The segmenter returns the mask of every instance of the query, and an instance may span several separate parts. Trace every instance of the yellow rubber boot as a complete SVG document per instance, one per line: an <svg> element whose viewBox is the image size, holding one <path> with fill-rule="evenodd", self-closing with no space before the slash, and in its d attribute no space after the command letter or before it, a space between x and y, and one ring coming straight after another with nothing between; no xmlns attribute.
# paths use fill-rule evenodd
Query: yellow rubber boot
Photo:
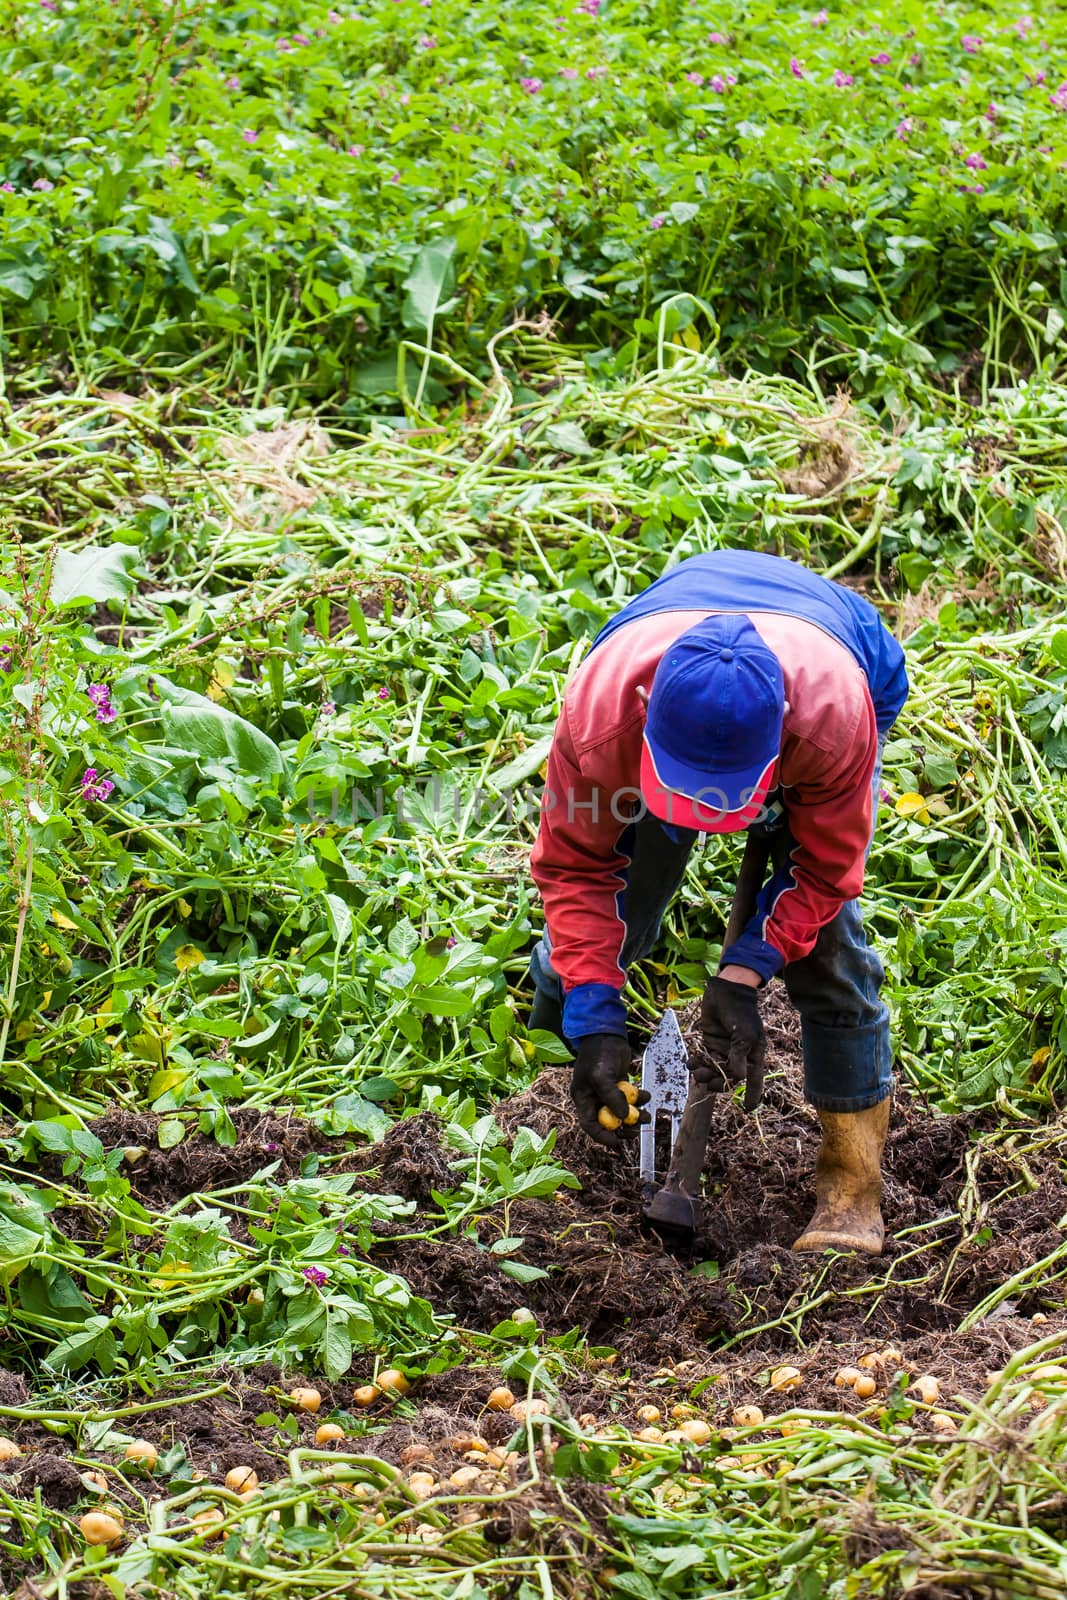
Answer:
<svg viewBox="0 0 1067 1600"><path fill-rule="evenodd" d="M891 1101L888 1097L872 1108L853 1113L818 1112L823 1138L816 1166L816 1208L810 1224L792 1248L799 1252L819 1252L830 1248L842 1251L855 1250L874 1255L882 1254L884 1238L884 1224L880 1207L882 1187L881 1163L888 1127Z"/></svg>

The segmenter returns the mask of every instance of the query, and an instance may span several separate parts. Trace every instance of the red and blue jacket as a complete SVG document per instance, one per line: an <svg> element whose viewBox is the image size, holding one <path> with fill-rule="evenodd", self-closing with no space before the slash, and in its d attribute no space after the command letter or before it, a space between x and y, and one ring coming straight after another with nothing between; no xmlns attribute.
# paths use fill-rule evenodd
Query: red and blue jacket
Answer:
<svg viewBox="0 0 1067 1600"><path fill-rule="evenodd" d="M552 965L564 990L564 1033L573 1040L595 1032L626 1033L621 953L625 936L625 897L634 819L643 809L638 784L645 712L637 688L650 689L661 656L680 634L714 612L744 613L775 654L782 668L786 705L776 780L793 844L789 859L764 885L752 920L721 960L747 967L767 980L811 951L820 929L862 890L865 858L873 823L872 779L880 743L907 700L908 687L903 652L869 601L789 560L732 549L699 555L682 562L623 608L601 631L567 687L549 758L539 829L530 864L545 910Z"/></svg>

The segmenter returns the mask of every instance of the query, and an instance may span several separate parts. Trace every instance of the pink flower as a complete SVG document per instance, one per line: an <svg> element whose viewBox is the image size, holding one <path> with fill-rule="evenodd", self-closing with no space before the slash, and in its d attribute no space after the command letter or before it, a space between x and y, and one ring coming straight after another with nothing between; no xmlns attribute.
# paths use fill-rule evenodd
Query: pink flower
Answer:
<svg viewBox="0 0 1067 1600"><path fill-rule="evenodd" d="M41 177L33 181L32 189L45 192L53 190L55 186L52 181L45 177Z"/></svg>
<svg viewBox="0 0 1067 1600"><path fill-rule="evenodd" d="M390 690L384 685L377 690L377 695L380 700L386 700L390 699Z"/></svg>
<svg viewBox="0 0 1067 1600"><path fill-rule="evenodd" d="M55 12L57 9L56 0L40 0L41 7L51 12Z"/></svg>
<svg viewBox="0 0 1067 1600"><path fill-rule="evenodd" d="M3 192L14 193L14 186L10 181L6 181L0 184L0 188Z"/></svg>
<svg viewBox="0 0 1067 1600"><path fill-rule="evenodd" d="M524 92L531 96L540 92L543 87L543 82L540 78L534 77L524 77L520 79L520 86Z"/></svg>
<svg viewBox="0 0 1067 1600"><path fill-rule="evenodd" d="M650 220L650 227L657 230L663 227L667 216L663 213L656 213Z"/></svg>
<svg viewBox="0 0 1067 1600"><path fill-rule="evenodd" d="M990 102L985 114L985 119L991 122L996 122L1001 113L1001 108L994 102Z"/></svg>
<svg viewBox="0 0 1067 1600"><path fill-rule="evenodd" d="M276 42L276 47L278 51L283 53L288 52L292 49L292 45L288 40L283 38Z"/></svg>
<svg viewBox="0 0 1067 1600"><path fill-rule="evenodd" d="M897 125L895 131L895 135L898 140L906 140L913 129L913 120L909 117L904 117Z"/></svg>
<svg viewBox="0 0 1067 1600"><path fill-rule="evenodd" d="M436 38L427 34L423 34L419 40L419 48L424 51L430 51L434 50L439 46Z"/></svg>
<svg viewBox="0 0 1067 1600"><path fill-rule="evenodd" d="M982 183L977 183L972 185L959 185L961 191L979 195L985 192L985 187Z"/></svg>
<svg viewBox="0 0 1067 1600"><path fill-rule="evenodd" d="M810 18L810 25L814 27L825 25L828 20L828 11L824 8Z"/></svg>
<svg viewBox="0 0 1067 1600"><path fill-rule="evenodd" d="M247 143L252 144L258 141L259 135L257 130L245 128L242 132L242 139Z"/></svg>
<svg viewBox="0 0 1067 1600"><path fill-rule="evenodd" d="M390 176L389 181L394 184L400 184L402 180L401 174L399 170L395 170Z"/></svg>
<svg viewBox="0 0 1067 1600"><path fill-rule="evenodd" d="M909 64L914 68L920 68L922 65L922 56L917 52L913 52L909 58Z"/></svg>
<svg viewBox="0 0 1067 1600"><path fill-rule="evenodd" d="M704 77L698 72L692 71L685 75L687 82L695 87L700 88L704 86Z"/></svg>
<svg viewBox="0 0 1067 1600"><path fill-rule="evenodd" d="M982 155L977 152L972 152L965 157L965 164L971 171L983 170L987 169L988 164Z"/></svg>
<svg viewBox="0 0 1067 1600"><path fill-rule="evenodd" d="M332 24L339 24L343 19L341 14L334 10L329 10L327 17L328 22Z"/></svg>
<svg viewBox="0 0 1067 1600"><path fill-rule="evenodd" d="M224 87L228 90L235 91L241 88L240 79L236 76L229 76L224 82Z"/></svg>
<svg viewBox="0 0 1067 1600"><path fill-rule="evenodd" d="M456 946L457 942L456 938L450 935L446 940L446 948L453 948Z"/></svg>
<svg viewBox="0 0 1067 1600"><path fill-rule="evenodd" d="M600 10L601 0L579 0L577 10L585 13L593 18L597 18Z"/></svg>
<svg viewBox="0 0 1067 1600"><path fill-rule="evenodd" d="M804 79L806 75L803 65L796 57L791 57L789 64L789 68L792 75L795 79Z"/></svg>
<svg viewBox="0 0 1067 1600"><path fill-rule="evenodd" d="M1046 81L1047 74L1045 69L1038 69L1036 73L1032 75L1027 75L1031 87L1038 86Z"/></svg>
<svg viewBox="0 0 1067 1600"><path fill-rule="evenodd" d="M836 69L833 76L833 83L834 87L841 88L851 86L854 82L854 76L840 69Z"/></svg>
<svg viewBox="0 0 1067 1600"><path fill-rule="evenodd" d="M560 76L569 80L577 79L579 75L578 69L570 67L565 67L560 69Z"/></svg>
<svg viewBox="0 0 1067 1600"><path fill-rule="evenodd" d="M310 1266L303 1269L301 1275L311 1284L316 1287L322 1287L328 1282L328 1272L323 1269L316 1266Z"/></svg>
<svg viewBox="0 0 1067 1600"><path fill-rule="evenodd" d="M727 37L719 31L712 31L707 36L707 42L711 44L724 45L728 43Z"/></svg>
<svg viewBox="0 0 1067 1600"><path fill-rule="evenodd" d="M728 80L721 74L715 74L709 79L708 86L711 91L717 94L724 94L728 86ZM736 79L731 80L736 82Z"/></svg>
<svg viewBox="0 0 1067 1600"><path fill-rule="evenodd" d="M310 41L306 35L298 33L293 36L293 43L300 47L309 47Z"/></svg>
<svg viewBox="0 0 1067 1600"><path fill-rule="evenodd" d="M365 147L360 144L353 144L348 147L347 153L354 158L362 157L365 151Z"/></svg>
<svg viewBox="0 0 1067 1600"><path fill-rule="evenodd" d="M1049 96L1049 103L1054 109L1061 110L1067 110L1067 82L1063 82ZM1044 72L1039 76L1044 79Z"/></svg>
<svg viewBox="0 0 1067 1600"><path fill-rule="evenodd" d="M880 66L888 65L891 60L891 56L883 50L869 58L871 65Z"/></svg>
<svg viewBox="0 0 1067 1600"><path fill-rule="evenodd" d="M983 41L980 36L966 34L961 37L961 44L964 51L970 54L977 54L982 48Z"/></svg>
<svg viewBox="0 0 1067 1600"><path fill-rule="evenodd" d="M113 791L115 786L111 780L106 778L99 778L96 768L89 768L84 772L81 782L82 799L88 803L107 800Z"/></svg>
<svg viewBox="0 0 1067 1600"><path fill-rule="evenodd" d="M588 80L594 80L607 74L608 68L604 65L589 67L585 75Z"/></svg>

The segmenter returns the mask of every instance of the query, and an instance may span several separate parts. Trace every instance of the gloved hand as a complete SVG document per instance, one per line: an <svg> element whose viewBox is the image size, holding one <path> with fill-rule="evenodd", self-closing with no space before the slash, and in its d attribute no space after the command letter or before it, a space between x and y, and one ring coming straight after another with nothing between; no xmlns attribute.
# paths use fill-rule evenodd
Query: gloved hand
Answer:
<svg viewBox="0 0 1067 1600"><path fill-rule="evenodd" d="M695 1066L693 1075L697 1082L714 1089L730 1088L739 1083L745 1083L745 1111L754 1111L762 1103L766 1038L758 1009L757 990L745 984L714 977L707 982L702 1001L701 1026L704 1046L713 1060Z"/></svg>
<svg viewBox="0 0 1067 1600"><path fill-rule="evenodd" d="M609 1149L621 1152L626 1142L636 1136L641 1125L650 1122L649 1113L642 1111L638 1120L628 1125L625 1120L631 1106L617 1086L619 1081L628 1079L631 1066L631 1052L626 1038L611 1034L591 1034L579 1039L571 1081L571 1095L582 1130L591 1138ZM598 1112L604 1106L623 1123L617 1130L606 1129L598 1122ZM651 1098L647 1092L639 1091L635 1102L640 1108Z"/></svg>

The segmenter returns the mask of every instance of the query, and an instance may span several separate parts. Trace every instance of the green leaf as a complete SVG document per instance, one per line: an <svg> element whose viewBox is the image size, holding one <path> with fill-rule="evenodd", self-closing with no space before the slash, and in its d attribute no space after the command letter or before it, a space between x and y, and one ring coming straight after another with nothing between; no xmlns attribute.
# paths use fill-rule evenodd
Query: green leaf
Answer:
<svg viewBox="0 0 1067 1600"><path fill-rule="evenodd" d="M580 426L573 422L562 422L547 426L544 435L545 441L552 449L572 456L589 457L595 453Z"/></svg>
<svg viewBox="0 0 1067 1600"><path fill-rule="evenodd" d="M428 986L409 996L409 1004L418 1011L439 1016L463 1016L471 1010L474 1003L473 996L449 985L438 984Z"/></svg>
<svg viewBox="0 0 1067 1600"><path fill-rule="evenodd" d="M163 701L161 714L169 739L180 748L202 761L229 758L244 773L252 777L265 778L284 771L284 762L281 753L269 737L243 718L194 691L178 687L161 678L155 678L155 686Z"/></svg>
<svg viewBox="0 0 1067 1600"><path fill-rule="evenodd" d="M157 1127L157 1139L159 1148L165 1150L174 1148L181 1143L185 1136L185 1124L180 1118L164 1118Z"/></svg>
<svg viewBox="0 0 1067 1600"><path fill-rule="evenodd" d="M346 903L337 895L327 892L324 897L331 936L335 944L339 948L347 944L351 937L353 924L351 911Z"/></svg>
<svg viewBox="0 0 1067 1600"><path fill-rule="evenodd" d="M53 607L62 608L125 599L135 586L131 570L137 563L137 554L121 544L105 547L87 546L78 551L60 547L56 554L53 570L50 598Z"/></svg>
<svg viewBox="0 0 1067 1600"><path fill-rule="evenodd" d="M510 1260L499 1263L501 1272L507 1276L522 1284L528 1284L548 1277L549 1273L545 1270L525 1263Z"/></svg>
<svg viewBox="0 0 1067 1600"><path fill-rule="evenodd" d="M1060 665L1067 667L1067 630L1060 629L1053 633L1049 646L1050 652Z"/></svg>
<svg viewBox="0 0 1067 1600"><path fill-rule="evenodd" d="M452 309L456 301L448 298L454 285L454 258L458 242L453 238L443 238L428 243L421 249L403 286L407 293L402 312L404 326L415 331L426 333L432 328L436 317Z"/></svg>

